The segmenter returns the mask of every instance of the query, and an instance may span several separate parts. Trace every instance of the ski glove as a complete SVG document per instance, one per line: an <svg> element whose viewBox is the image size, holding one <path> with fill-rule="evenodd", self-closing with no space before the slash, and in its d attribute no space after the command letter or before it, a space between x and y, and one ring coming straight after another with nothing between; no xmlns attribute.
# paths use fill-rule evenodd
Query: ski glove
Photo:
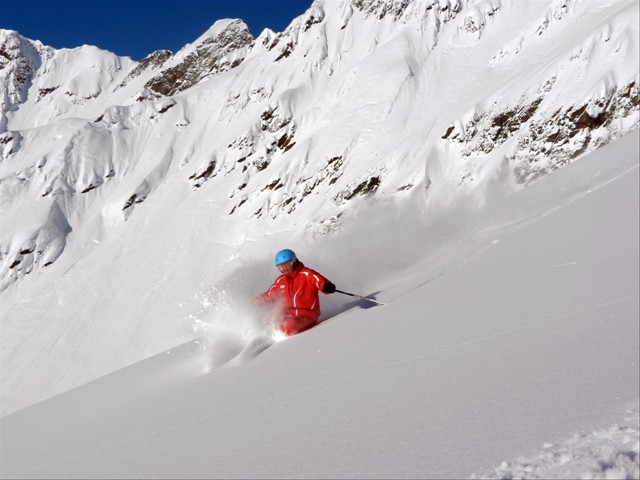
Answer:
<svg viewBox="0 0 640 480"><path fill-rule="evenodd" d="M329 294L334 293L336 290L336 288L334 284L328 281L323 285L322 290L323 292Z"/></svg>

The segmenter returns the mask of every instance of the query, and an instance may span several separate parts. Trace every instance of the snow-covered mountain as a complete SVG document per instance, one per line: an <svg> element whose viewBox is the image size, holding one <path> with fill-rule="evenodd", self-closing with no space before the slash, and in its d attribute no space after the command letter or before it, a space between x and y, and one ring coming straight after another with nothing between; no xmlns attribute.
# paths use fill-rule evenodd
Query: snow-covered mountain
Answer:
<svg viewBox="0 0 640 480"><path fill-rule="evenodd" d="M220 192L220 211L262 225L303 219L315 230L336 228L359 197L397 199L417 188L429 188L429 201L438 203L482 189L496 176L510 176L515 186L525 184L638 127L637 2L550 2L328 1L316 2L281 35L266 31L255 41L242 21L219 21L206 33L174 55L157 51L138 63L89 46L58 51L5 30L0 39L2 58L2 210L8 226L14 218L31 217L24 229L2 228L0 286L4 289L27 275L38 275L54 263L91 216L106 229L124 220L168 178L180 177L194 189ZM309 198L330 197L321 208Z"/></svg>
<svg viewBox="0 0 640 480"><path fill-rule="evenodd" d="M0 409L4 415L200 336L199 322L232 293L250 298L272 281L271 253L284 246L293 248L346 289L378 293L403 277L406 268L428 257L434 236L448 238L447 219L462 211L479 212L487 202L527 188L558 169L639 128L639 8L637 0L547 0L317 0L282 33L265 30L255 39L241 20L218 20L208 31L176 53L158 51L138 62L90 46L57 50L8 30L0 30L0 326L2 335ZM358 243L338 240L358 233ZM325 318L342 308L328 305Z"/></svg>

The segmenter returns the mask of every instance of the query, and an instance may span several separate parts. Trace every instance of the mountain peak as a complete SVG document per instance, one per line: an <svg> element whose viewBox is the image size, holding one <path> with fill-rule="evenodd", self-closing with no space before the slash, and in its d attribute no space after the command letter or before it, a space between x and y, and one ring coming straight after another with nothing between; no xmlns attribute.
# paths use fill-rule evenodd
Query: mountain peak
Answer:
<svg viewBox="0 0 640 480"><path fill-rule="evenodd" d="M251 35L249 28L243 20L239 19L222 19L218 20L193 43L196 44L204 42L207 39L214 41L219 37L224 37L232 33L238 34L247 32Z"/></svg>
<svg viewBox="0 0 640 480"><path fill-rule="evenodd" d="M169 63L168 67L149 81L144 87L158 95L169 96L187 89L212 74L228 70L239 65L245 58L248 48L254 40L248 27L241 19L227 19L218 21L194 42L183 47Z"/></svg>

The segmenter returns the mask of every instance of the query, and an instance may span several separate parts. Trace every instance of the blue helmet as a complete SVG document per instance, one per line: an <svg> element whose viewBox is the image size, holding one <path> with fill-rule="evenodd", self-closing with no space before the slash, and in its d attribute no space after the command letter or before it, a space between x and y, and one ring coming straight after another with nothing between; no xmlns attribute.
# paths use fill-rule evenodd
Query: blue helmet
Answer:
<svg viewBox="0 0 640 480"><path fill-rule="evenodd" d="M296 255L295 254L292 250L288 249L285 249L278 252L275 257L275 265L277 266L290 261L297 261Z"/></svg>

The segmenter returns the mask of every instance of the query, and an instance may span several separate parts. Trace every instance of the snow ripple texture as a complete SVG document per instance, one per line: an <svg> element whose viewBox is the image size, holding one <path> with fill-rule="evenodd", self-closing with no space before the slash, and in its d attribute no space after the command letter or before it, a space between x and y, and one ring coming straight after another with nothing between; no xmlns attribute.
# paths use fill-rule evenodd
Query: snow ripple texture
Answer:
<svg viewBox="0 0 640 480"><path fill-rule="evenodd" d="M491 474L479 476L474 475L470 478L507 479L547 479L564 478L587 479L640 479L640 436L638 408L630 411L623 422L614 424L608 428L597 430L590 433L578 433L558 444L545 443L540 452L511 462L504 462Z"/></svg>

